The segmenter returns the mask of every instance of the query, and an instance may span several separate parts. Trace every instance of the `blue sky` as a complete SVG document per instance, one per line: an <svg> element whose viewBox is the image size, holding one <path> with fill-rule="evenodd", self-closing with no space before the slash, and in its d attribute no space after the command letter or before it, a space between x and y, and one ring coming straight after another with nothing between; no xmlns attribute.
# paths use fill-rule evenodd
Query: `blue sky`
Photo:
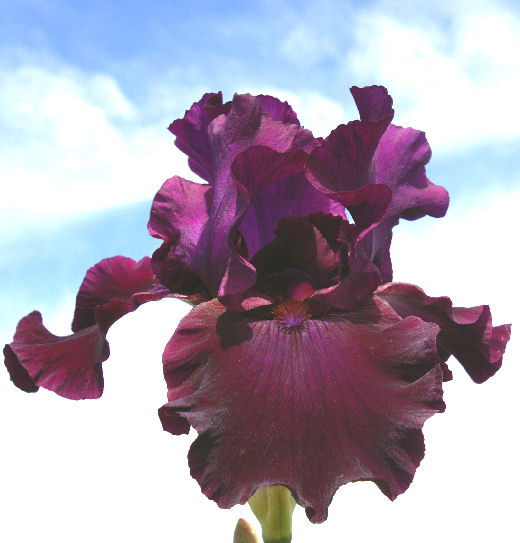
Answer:
<svg viewBox="0 0 520 543"><path fill-rule="evenodd" d="M9 343L18 319L37 307L51 331L65 334L72 315L75 294L87 268L103 258L117 254L140 258L159 245L145 231L150 202L163 180L175 174L194 179L166 127L206 91L270 93L290 101L305 126L323 136L340 123L357 117L347 87L376 83L386 85L394 99L395 123L424 130L434 151L428 177L449 189L452 199L447 218L400 224L394 238L393 257L396 279L417 283L434 295L449 295L460 305L491 304L497 324L514 320L513 285L518 262L516 217L520 203L520 109L517 105L520 80L520 9L514 1L435 2L428 6L409 1L331 2L260 1L253 3L185 2L5 1L0 4L0 273L0 335ZM192 437L176 441L161 432L154 413L165 397L160 365L161 350L186 307L169 300L126 317L111 330L112 357L105 370L107 385L104 399L77 406L41 391L30 397L11 387L6 373L0 384L4 417L2 431L12 446L3 462L7 483L0 493L9 520L0 527L16 542L29 541L28 533L63 542L92 499L102 502L97 511L106 534L125 532L129 542L153 526L154 540L172 539L192 521L198 540L217 531L222 539L229 536L239 515L249 515L246 508L223 513L201 495L188 473L185 454ZM434 504L444 503L451 533L472 534L473 541L485 541L494 533L491 517L482 516L479 527L466 525L479 507L490 509L506 534L514 520L508 490L520 482L509 429L516 406L511 399L518 374L514 335L503 370L485 386L472 386L461 372L447 388L448 412L427 423L427 456L410 491L393 504L384 502L370 485L355 484L341 490L332 505L330 518L323 526L310 527L302 517L297 517L295 543L316 538L342 540L347 525L360 535L369 510L377 512L387 541L416 541L419 528L431 520ZM15 531L22 519L19 503L39 521L25 534ZM139 519L121 528L130 509L146 495ZM130 370L128 359L145 359L152 372L144 378L137 363ZM422 541L438 539L444 527L432 525ZM127 398L126 390L137 390L145 378L150 392ZM79 463L81 493L69 482ZM87 541L95 531L87 526L77 541ZM163 520L168 517L183 519L175 529ZM493 495L493 505L483 504L478 496ZM54 530L56 509L66 511ZM374 540L379 533L376 525L370 527ZM211 521L200 524L196 512ZM71 492L80 506L70 505ZM108 447L107 457L95 452Z"/></svg>

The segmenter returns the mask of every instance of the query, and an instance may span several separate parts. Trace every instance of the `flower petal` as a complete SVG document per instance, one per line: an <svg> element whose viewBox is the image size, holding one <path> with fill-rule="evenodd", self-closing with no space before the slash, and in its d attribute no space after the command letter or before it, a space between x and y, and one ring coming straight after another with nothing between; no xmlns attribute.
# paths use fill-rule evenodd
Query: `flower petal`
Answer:
<svg viewBox="0 0 520 543"><path fill-rule="evenodd" d="M76 332L93 325L99 324L105 332L117 320L143 303L161 299L171 293L161 290L154 276L150 263L150 258L146 257L137 262L132 259L120 256L104 259L87 271L76 298L76 305L71 330Z"/></svg>
<svg viewBox="0 0 520 543"><path fill-rule="evenodd" d="M35 310L19 322L12 344L5 346L6 363L14 383L25 391L36 391L41 386L69 399L90 399L99 398L103 391L103 379L101 363L109 357L109 348L104 335L98 325L87 327L76 333L65 337L55 336L43 326L41 314ZM30 390L24 386L20 386L15 374L11 372L14 366L19 373L23 369L26 373L27 383L32 383L34 388Z"/></svg>
<svg viewBox="0 0 520 543"><path fill-rule="evenodd" d="M256 288L273 296L279 296L283 298L293 298L295 294L294 290L301 286L307 286L308 294L312 294L316 289L325 288L338 281L339 264L335 253L318 228L314 226L309 218L303 217L287 217L280 222L276 232L277 238L260 250L252 260L258 275Z"/></svg>
<svg viewBox="0 0 520 543"><path fill-rule="evenodd" d="M182 322L166 347L163 358L165 377L168 384L168 407L187 420L200 433L189 452L190 471L207 496L226 508L246 501L259 486L278 484L288 487L313 522L325 521L328 507L337 488L350 481L373 480L388 497L393 499L408 487L425 451L421 427L428 417L444 408L441 389L442 375L436 350L437 326L413 317L401 321L384 303L386 318L374 317L375 324L366 321L371 312L357 314L321 312L305 301L240 313L227 312L216 300L198 305Z"/></svg>
<svg viewBox="0 0 520 543"><path fill-rule="evenodd" d="M502 357L509 339L511 326L505 325L493 327L489 306L480 306L469 308L453 307L451 300L447 297L429 297L418 287L410 284L396 283L391 283L378 289L377 294L390 304L397 313L403 317L415 315L426 321L438 324L440 328L438 339L439 351L445 361L451 354L456 357L473 380L478 383L482 383L497 372L502 364Z"/></svg>
<svg viewBox="0 0 520 543"><path fill-rule="evenodd" d="M177 119L169 126L169 130L176 136L175 145L183 152L188 155L188 162L191 170L202 178L211 183L213 179L214 166L209 137L208 128L212 120L221 114L229 112L231 103L222 104L222 92L217 93L206 93L199 101L194 103L182 119Z"/></svg>
<svg viewBox="0 0 520 543"><path fill-rule="evenodd" d="M188 156L189 167L202 178L212 184L215 179L215 157L213 153L209 126L213 120L220 115L227 116L233 106L234 102L222 103L222 92L217 93L207 93L199 101L194 103L182 119L177 119L169 126L169 130L176 136L175 145ZM288 103L267 95L260 95L256 97L252 97L259 106L261 114L268 115L274 121L279 121L285 124L292 124L301 127L296 114ZM299 147L307 149L317 142L309 131L301 129L295 132L298 136L300 143Z"/></svg>
<svg viewBox="0 0 520 543"><path fill-rule="evenodd" d="M356 223L363 219L362 233L356 247L358 255L375 264L380 270L382 283L392 279L392 271L389 250L392 229L401 218L412 220L428 215L439 218L445 214L449 201L447 190L433 184L426 178L425 167L431 156L431 151L423 133L409 128L402 128L389 124L393 113L391 99L383 87L366 87L362 89L355 87L351 89L360 113L361 120L342 125L335 130L311 153L307 168L307 175L313 185L326 193L330 197L342 202L352 214ZM374 206L368 198L362 214L340 195L346 191L355 191L367 185L378 187L382 185L391 190L391 197L385 203L383 191L379 196L378 205ZM367 210L374 214L367 216Z"/></svg>
<svg viewBox="0 0 520 543"><path fill-rule="evenodd" d="M78 293L73 324L73 334L63 337L55 336L43 326L41 314L35 310L19 322L13 341L4 348L5 363L14 384L26 392L34 392L41 386L69 399L99 398L103 391L103 379L101 363L109 357L109 347L105 337L108 329L115 321L145 302L159 299L172 294L159 286L153 275L149 257L136 262L131 259L118 256L102 261L89 269Z"/></svg>
<svg viewBox="0 0 520 543"><path fill-rule="evenodd" d="M238 252L236 245L238 233L237 222L244 214L250 204L246 186L239 187L231 176L231 166L237 155L249 148L260 145L269 147L274 153L289 151L296 135L303 131L299 124L276 121L263 112L264 103L277 110L277 115L293 117L287 109L263 98L237 94L230 105L219 115L209 122L208 103L218 110L213 94L205 103L195 104L182 121L173 123L172 129L187 139L186 148L205 149L211 162L203 167L212 171L206 177L213 186L199 189L178 178L167 181L157 195L152 208L152 216L149 227L151 234L164 240L163 246L154 254L154 267L163 284L176 291L181 287L182 291L200 288L201 282L212 296L227 296L243 291L254 284L255 271ZM189 228L189 222L183 218L186 213L195 215L194 228ZM204 132L207 136L203 144L191 145L192 138L198 142ZM293 151L302 156L297 159L301 164L304 151ZM287 172L281 172L286 176L294 172L292 165ZM183 226L188 228L183 235ZM195 136L188 138L192 131Z"/></svg>
<svg viewBox="0 0 520 543"><path fill-rule="evenodd" d="M390 125L383 136L375 153L370 168L370 183L385 183L392 191L392 200L381 222L366 235L357 249L374 262L379 262L383 282L392 281L392 271L389 250L393 227L398 223L400 218L414 220L424 216L441 217L445 215L449 202L449 196L445 189L430 182L426 176L425 167L431 156L431 150L426 140L424 133L413 129Z"/></svg>
<svg viewBox="0 0 520 543"><path fill-rule="evenodd" d="M314 188L304 176L303 171L307 155L301 149L292 149L284 153L279 153L267 147L252 147L238 155L232 165L233 178L246 187L249 195L250 205L239 225L240 231L244 237L250 257L254 256L261 248L273 240L278 223L286 216L303 217L317 212L330 213L344 217L344 210L342 205L328 198Z"/></svg>
<svg viewBox="0 0 520 543"><path fill-rule="evenodd" d="M155 197L152 205L148 229L151 236L164 240L162 245L152 256L152 267L160 282L174 293L191 294L203 291L206 285L218 284L221 278L212 267L207 265L200 242L201 237L208 220L213 196L213 187L192 182L176 176L165 181Z"/></svg>

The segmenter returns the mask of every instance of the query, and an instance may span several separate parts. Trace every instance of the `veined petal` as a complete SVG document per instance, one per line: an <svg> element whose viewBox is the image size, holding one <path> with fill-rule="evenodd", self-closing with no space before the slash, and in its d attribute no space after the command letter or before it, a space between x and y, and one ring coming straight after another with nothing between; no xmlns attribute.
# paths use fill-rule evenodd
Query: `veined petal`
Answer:
<svg viewBox="0 0 520 543"><path fill-rule="evenodd" d="M209 217L214 190L212 186L192 182L176 176L165 181L155 197L152 205L148 229L152 236L163 240L162 246L152 255L152 268L162 284L166 286L173 292L185 294L200 292L208 285L218 284L222 278L212 266L207 266L204 253L205 247L201 246L201 237Z"/></svg>
<svg viewBox="0 0 520 543"><path fill-rule="evenodd" d="M98 325L93 325L73 334L63 337L55 336L44 327L40 312L34 311L22 319L19 323L12 343L4 348L6 363L14 384L26 392L35 392L41 386L69 399L98 399L103 393L103 377L101 365L109 356L109 347L104 335ZM20 383L18 375L24 372L25 383Z"/></svg>
<svg viewBox="0 0 520 543"><path fill-rule="evenodd" d="M250 206L251 194L282 176L286 177L303 170L304 151L291 148L296 135L304 130L294 120L289 107L267 98L236 94L228 107L218 106L216 96L212 95L203 103L196 103L182 121L176 121L171 127L188 149L202 149L209 154L204 169L212 170L205 176L212 185L195 187L187 181L174 178L165 183L155 199L149 226L151 234L164 240L163 246L153 255L154 267L163 284L176 291L184 292L204 286L212 296L228 296L243 291L254 284L254 270L237 250L238 222ZM231 176L231 166L240 153L254 146L263 146L273 153L293 153L296 158L286 158L276 172L271 169L270 173L276 177L267 179L265 175L249 177L238 184ZM277 117L289 118L291 122L278 121L262 111L265 106ZM239 158L235 167L239 176L243 159ZM221 113L209 121L209 117L223 109ZM188 215L196 220L186 220Z"/></svg>
<svg viewBox="0 0 520 543"><path fill-rule="evenodd" d="M260 249L275 238L275 231L280 221L287 216L304 217L317 212L330 213L344 217L344 210L342 205L328 198L314 188L307 180L303 172L307 154L300 149L294 149L281 153L264 146L257 146L244 151L235 158L231 170L234 179L246 187L250 201L249 207L239 224L240 231L245 239L249 256L253 257Z"/></svg>
<svg viewBox="0 0 520 543"><path fill-rule="evenodd" d="M391 281L392 273L389 250L392 229L401 219L414 220L424 216L441 217L445 215L449 202L449 195L445 189L430 182L426 176L425 167L431 157L431 150L422 131L390 125L382 136L370 166L370 183L384 184L392 190L392 199L381 222L366 235L357 249L374 262L380 261L383 282Z"/></svg>
<svg viewBox="0 0 520 543"><path fill-rule="evenodd" d="M362 313L328 312L307 302L290 301L271 308L261 308L245 313L232 313L215 300L198 305L181 323L166 348L163 357L165 378L168 384L168 409L187 420L199 433L189 452L190 471L207 496L226 508L246 501L258 487L279 484L288 487L313 522L325 521L328 507L337 488L350 481L372 480L391 500L407 489L424 454L422 426L426 419L443 408L441 384L442 374L436 349L437 326L413 317L402 320L384 303Z"/></svg>
<svg viewBox="0 0 520 543"><path fill-rule="evenodd" d="M504 325L493 327L490 309L488 305L469 308L453 307L451 300L447 297L429 297L418 287L410 284L396 283L390 283L379 288L376 294L388 302L397 313L403 317L415 315L426 321L435 323L440 327L440 331L437 342L440 353L445 361L451 355L456 357L473 380L478 383L482 383L497 372L502 364L502 357L510 336L511 325Z"/></svg>
<svg viewBox="0 0 520 543"><path fill-rule="evenodd" d="M183 152L188 155L188 162L191 170L202 178L211 183L213 179L214 165L208 131L211 121L219 115L228 113L231 106L230 101L223 105L221 92L217 93L206 93L199 101L194 103L182 119L177 119L169 126L169 130L176 136L175 145Z"/></svg>
<svg viewBox="0 0 520 543"><path fill-rule="evenodd" d="M4 348L5 363L14 384L26 392L35 392L41 386L55 392L61 396L72 399L99 398L103 391L103 378L101 364L109 357L109 347L105 337L108 329L114 322L143 303L172 295L169 291L162 289L155 279L148 258L136 262L131 259L118 256L102 261L89 269L77 295L76 306L72 328L74 333L63 337L55 336L44 327L40 312L34 311L19 322L13 341Z"/></svg>
<svg viewBox="0 0 520 543"><path fill-rule="evenodd" d="M194 103L182 119L177 119L169 126L169 130L176 136L175 143L177 147L187 155L190 168L201 177L211 184L215 178L215 157L212 152L210 132L210 124L215 118L221 115L227 116L234 105L234 101L223 103L222 92L216 93L206 93L199 101ZM259 104L261 115L267 115L274 121L278 121L284 124L301 127L296 114L289 104L271 96L265 95L259 95L252 98ZM296 131L297 148L309 150L318 142L309 131L302 128Z"/></svg>
<svg viewBox="0 0 520 543"><path fill-rule="evenodd" d="M314 186L345 205L360 228L360 238L355 246L356 258L360 256L376 265L381 272L381 282L389 282L393 276L389 252L392 230L401 218L412 220L427 215L439 218L445 214L449 201L447 190L433 184L426 178L425 167L431 156L431 151L423 133L409 128L402 128L389 124L393 116L392 101L383 87L367 87L360 89L354 86L351 90L362 119L338 127L311 153L307 166L307 176ZM356 209L348 200L348 196L341 196L344 191L358 191L365 186L384 187L390 192L378 194L377 205L369 198Z"/></svg>

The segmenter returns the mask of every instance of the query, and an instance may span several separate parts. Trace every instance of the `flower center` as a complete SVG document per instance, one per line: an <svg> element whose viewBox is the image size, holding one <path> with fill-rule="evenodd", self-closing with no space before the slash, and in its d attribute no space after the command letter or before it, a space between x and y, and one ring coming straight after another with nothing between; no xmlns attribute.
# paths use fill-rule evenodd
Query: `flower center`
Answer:
<svg viewBox="0 0 520 543"><path fill-rule="evenodd" d="M305 321L311 317L312 313L308 303L304 301L290 300L286 300L276 305L273 309L273 317L279 324L283 328L288 331L292 331L300 329Z"/></svg>

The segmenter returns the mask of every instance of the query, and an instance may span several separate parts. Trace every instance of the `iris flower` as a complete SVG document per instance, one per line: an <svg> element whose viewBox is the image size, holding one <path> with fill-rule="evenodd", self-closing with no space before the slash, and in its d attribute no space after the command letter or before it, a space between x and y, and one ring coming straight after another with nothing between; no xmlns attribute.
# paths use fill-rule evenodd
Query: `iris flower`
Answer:
<svg viewBox="0 0 520 543"><path fill-rule="evenodd" d="M384 87L351 88L361 119L338 126L326 139L316 138L300 124L290 105L270 96L235 95L232 101L223 103L221 92L207 94L169 127L178 148L189 156L190 169L207 182L203 184L173 176L164 183L153 201L148 229L162 243L152 256L138 261L118 256L104 260L89 269L78 293L71 335L59 338L46 330L37 311L20 320L13 342L5 347L5 362L15 386L32 393L41 386L70 399L98 398L103 392L102 364L109 356L106 332L117 319L149 301L176 296L194 305L164 348L163 362L168 394L159 414L164 429L173 434L186 434L192 426L198 434L189 451L189 466L203 493L225 509L248 500L257 489L273 485L286 486L312 522L323 522L336 489L350 481L371 480L392 500L407 489L424 454L423 422L443 409L442 384L452 376L445 361L453 354L476 383L484 382L500 368L511 326L493 326L489 306L454 307L448 297L430 297L416 285L392 282L390 247L393 227L402 219L414 220L424 216L443 217L450 202L446 190L429 182L424 170L432 152L422 132L393 125L392 100Z"/></svg>

